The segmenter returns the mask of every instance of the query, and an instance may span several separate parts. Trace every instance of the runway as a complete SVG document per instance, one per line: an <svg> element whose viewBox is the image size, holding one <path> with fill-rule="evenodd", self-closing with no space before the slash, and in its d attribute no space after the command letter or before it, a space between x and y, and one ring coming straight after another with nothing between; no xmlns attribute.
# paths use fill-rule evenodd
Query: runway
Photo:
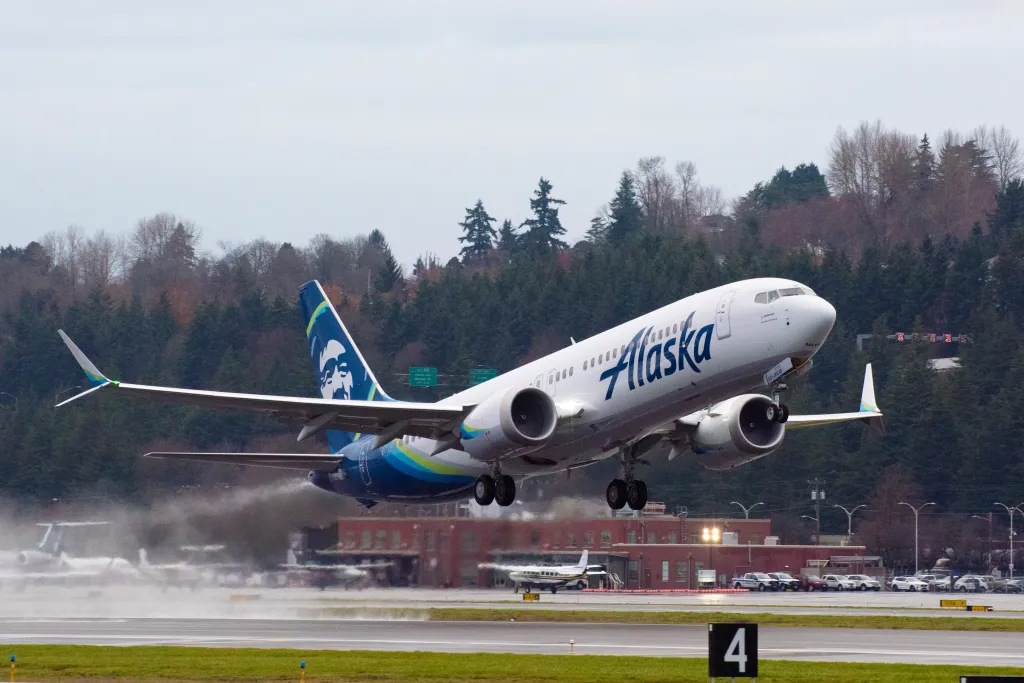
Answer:
<svg viewBox="0 0 1024 683"><path fill-rule="evenodd" d="M707 650L706 626L672 626L487 622L422 622L362 620L239 619L92 619L0 618L0 642L5 644L176 645L214 647L241 647L354 650L568 654L570 639L575 641L574 651L581 654L705 657ZM783 628L759 628L760 658L789 660L1011 666L1024 667L1024 634L1015 633Z"/></svg>

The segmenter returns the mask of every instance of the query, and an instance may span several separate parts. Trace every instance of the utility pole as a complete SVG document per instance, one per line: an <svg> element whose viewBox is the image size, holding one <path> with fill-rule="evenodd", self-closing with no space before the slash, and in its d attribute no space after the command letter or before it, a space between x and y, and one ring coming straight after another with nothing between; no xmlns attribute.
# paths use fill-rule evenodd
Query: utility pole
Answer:
<svg viewBox="0 0 1024 683"><path fill-rule="evenodd" d="M991 570L992 564L993 540L992 529L993 517L991 511L986 516L972 515L971 518L975 518L988 522L988 553L989 567Z"/></svg>
<svg viewBox="0 0 1024 683"><path fill-rule="evenodd" d="M764 505L764 502L759 502L752 505L748 508L743 506L740 502L732 501L731 504L734 504L740 507L743 511L746 519L749 519L749 512L755 507L759 505Z"/></svg>
<svg viewBox="0 0 1024 683"><path fill-rule="evenodd" d="M825 498L825 490L821 488L823 483L817 477L813 481L807 482L812 486L811 494L811 498L815 503L816 538L816 544L820 546L820 504Z"/></svg>
<svg viewBox="0 0 1024 683"><path fill-rule="evenodd" d="M1013 579L1014 561L1013 545L1014 537L1014 528L1013 524L1015 511L1021 511L1020 508L1024 503L1014 508L998 502L993 504L1004 507L1007 511L1010 517L1009 538L1009 551L1010 555L1009 562L1009 577L1011 581ZM1022 515L1024 515L1024 511L1022 511Z"/></svg>
<svg viewBox="0 0 1024 683"><path fill-rule="evenodd" d="M920 510L930 505L937 505L933 502L926 503L915 509L911 504L902 501L898 504L909 506L914 512L915 520L915 576L918 571L918 517Z"/></svg>
<svg viewBox="0 0 1024 683"><path fill-rule="evenodd" d="M858 509L867 505L862 504L855 507L851 510L849 510L843 506L838 504L833 506L842 509L846 513L848 517L848 544L852 538L852 517L854 512Z"/></svg>

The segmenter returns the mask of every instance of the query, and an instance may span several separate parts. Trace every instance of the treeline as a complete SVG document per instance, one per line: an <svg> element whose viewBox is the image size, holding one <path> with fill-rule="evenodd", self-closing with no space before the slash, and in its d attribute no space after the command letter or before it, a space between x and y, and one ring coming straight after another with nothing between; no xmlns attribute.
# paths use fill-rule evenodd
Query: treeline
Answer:
<svg viewBox="0 0 1024 683"><path fill-rule="evenodd" d="M858 425L792 433L781 452L729 473L705 472L694 457L684 462L652 458L650 499L688 508L691 514L727 511L730 501L764 502L785 535L805 541L812 527L800 515L813 514L806 481L817 476L826 482L830 502L889 510L885 492L895 490L965 522L934 525L933 543L962 547L977 535L968 513L987 514L994 499L1017 504L1024 467L1024 352L1020 343L1024 310L1024 186L1016 143L1004 130L987 129L969 137L946 134L933 154L930 141L866 125L836 135L825 174L812 162L781 170L738 200L727 216L719 190L697 182L696 169L684 162L670 174L660 158L646 159L622 175L582 241L568 246L558 212L563 202L551 181L540 179L525 219L494 219L479 200L464 209L460 255L445 260L426 254L406 273L381 232L341 239L319 234L305 247L262 240L223 246L223 256L202 254L197 226L167 213L144 219L124 238L70 228L27 245L0 250L0 449L6 494L36 501L87 495L147 499L158 489L230 478L235 470L143 463L138 454L151 449L294 448L294 435L275 423L250 417L93 396L56 411L52 405L82 390L81 373L55 333L63 327L107 374L122 380L230 390L308 395L316 392L295 299L298 285L311 278L321 280L382 380L396 396L428 401L453 388L409 389L402 378L410 365L427 365L458 377L477 365L504 371L682 296L741 278L778 274L805 282L835 305L840 319L808 378L794 387L788 400L794 411L851 410L857 405L865 362L872 362L888 431L881 437ZM560 491L597 498L615 467L610 463L585 470L570 480L537 481L523 492ZM907 558L897 532L909 510L894 508L864 526L894 559ZM822 516L824 530L846 531L846 515L827 506ZM961 366L951 373L935 373L928 360L957 355ZM939 333L938 342L911 341L913 333ZM857 334L876 334L859 353ZM903 343L885 338L895 332L907 333Z"/></svg>

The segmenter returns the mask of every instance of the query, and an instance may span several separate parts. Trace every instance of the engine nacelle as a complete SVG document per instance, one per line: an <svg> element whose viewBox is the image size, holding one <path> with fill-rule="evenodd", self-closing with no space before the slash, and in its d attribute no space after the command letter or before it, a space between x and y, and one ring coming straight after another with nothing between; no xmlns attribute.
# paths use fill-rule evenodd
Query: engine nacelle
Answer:
<svg viewBox="0 0 1024 683"><path fill-rule="evenodd" d="M19 551L16 557L16 562L20 568L25 569L35 568L45 566L53 562L55 558L50 554L34 550Z"/></svg>
<svg viewBox="0 0 1024 683"><path fill-rule="evenodd" d="M473 410L464 421L461 427L461 448L477 460L488 461L525 454L543 447L553 437L557 424L557 409L551 397L540 389L533 387L518 389L510 388L487 399Z"/></svg>
<svg viewBox="0 0 1024 683"><path fill-rule="evenodd" d="M773 402L767 396L756 394L749 394L735 397L716 405L708 415L701 419L693 436L692 448L704 467L714 470L729 469L756 459L770 453L781 445L785 430L784 424L770 421L766 412Z"/></svg>

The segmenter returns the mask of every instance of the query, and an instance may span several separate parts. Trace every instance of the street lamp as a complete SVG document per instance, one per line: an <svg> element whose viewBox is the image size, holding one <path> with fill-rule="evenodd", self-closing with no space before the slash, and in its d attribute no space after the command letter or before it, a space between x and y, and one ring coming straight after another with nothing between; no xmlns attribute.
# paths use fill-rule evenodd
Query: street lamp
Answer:
<svg viewBox="0 0 1024 683"><path fill-rule="evenodd" d="M862 504L857 506L850 510L841 505L834 505L834 507L842 509L846 513L848 517L848 543L852 537L852 517L854 512L858 509L867 505Z"/></svg>
<svg viewBox="0 0 1024 683"><path fill-rule="evenodd" d="M918 517L920 510L930 505L937 505L933 502L926 503L917 508L908 503L902 501L898 504L909 506L914 512L915 518L915 576L918 571L918 557L919 553L918 548Z"/></svg>
<svg viewBox="0 0 1024 683"><path fill-rule="evenodd" d="M815 522L817 526L818 531L815 537L815 544L820 545L820 517L813 517L806 515L801 515L801 519L806 519Z"/></svg>
<svg viewBox="0 0 1024 683"><path fill-rule="evenodd" d="M993 537L992 536L992 515L990 512L987 516L975 515L971 515L972 519L976 518L987 522L989 530L988 537L989 563L990 569L992 564Z"/></svg>
<svg viewBox="0 0 1024 683"><path fill-rule="evenodd" d="M749 519L749 512L755 507L759 505L764 505L764 502L759 502L752 505L748 508L743 506L740 502L732 501L731 503L739 506L744 512L746 519Z"/></svg>
<svg viewBox="0 0 1024 683"><path fill-rule="evenodd" d="M1014 511L1020 511L1024 514L1020 509L1024 504L1023 503L1015 507L1011 507L997 502L993 504L1004 507L1007 511L1010 517L1009 540L1009 550L1010 554L1009 565L1009 578L1013 580L1014 558L1013 547L1014 529L1013 525L1014 517Z"/></svg>

